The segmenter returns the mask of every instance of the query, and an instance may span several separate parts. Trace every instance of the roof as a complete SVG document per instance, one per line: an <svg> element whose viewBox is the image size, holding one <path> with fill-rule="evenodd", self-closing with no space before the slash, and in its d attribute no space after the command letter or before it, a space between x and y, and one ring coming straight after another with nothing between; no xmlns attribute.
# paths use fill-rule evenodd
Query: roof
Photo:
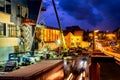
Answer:
<svg viewBox="0 0 120 80"><path fill-rule="evenodd" d="M48 26L46 26L46 28L53 29L59 30L59 28Z"/></svg>
<svg viewBox="0 0 120 80"><path fill-rule="evenodd" d="M73 30L78 30L85 31L78 26L76 25L74 26L68 26L67 25L66 30L70 30L75 31Z"/></svg>
<svg viewBox="0 0 120 80"><path fill-rule="evenodd" d="M66 30L63 31L64 36L68 34L70 31L73 35L75 31L85 31L78 26L68 26L67 25Z"/></svg>

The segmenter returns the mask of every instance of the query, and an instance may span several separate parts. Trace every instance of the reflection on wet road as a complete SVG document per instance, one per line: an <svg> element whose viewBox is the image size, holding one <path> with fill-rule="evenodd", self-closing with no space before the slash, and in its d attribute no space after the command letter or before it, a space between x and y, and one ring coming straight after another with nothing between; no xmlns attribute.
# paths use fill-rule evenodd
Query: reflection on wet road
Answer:
<svg viewBox="0 0 120 80"><path fill-rule="evenodd" d="M88 57L84 56L80 56L82 57L78 57L69 59L65 59L64 62L64 72L65 80L86 80L86 75L88 78L88 71L87 73L88 63Z"/></svg>

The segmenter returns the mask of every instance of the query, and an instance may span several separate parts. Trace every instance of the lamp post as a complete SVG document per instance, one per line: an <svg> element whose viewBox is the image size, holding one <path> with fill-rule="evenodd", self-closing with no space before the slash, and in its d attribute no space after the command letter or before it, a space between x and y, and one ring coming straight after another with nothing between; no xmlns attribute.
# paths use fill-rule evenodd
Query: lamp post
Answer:
<svg viewBox="0 0 120 80"><path fill-rule="evenodd" d="M95 37L97 32L99 32L99 30L94 30L93 33L93 52L96 48L96 42Z"/></svg>

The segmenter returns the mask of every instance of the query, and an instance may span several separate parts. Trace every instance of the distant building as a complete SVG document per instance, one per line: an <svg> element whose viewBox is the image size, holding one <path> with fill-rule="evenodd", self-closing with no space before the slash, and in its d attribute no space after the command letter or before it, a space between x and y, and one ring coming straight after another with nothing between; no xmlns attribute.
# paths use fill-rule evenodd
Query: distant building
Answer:
<svg viewBox="0 0 120 80"><path fill-rule="evenodd" d="M106 40L115 41L116 41L116 35L114 33L108 32L106 34Z"/></svg>
<svg viewBox="0 0 120 80"><path fill-rule="evenodd" d="M102 44L102 46L106 47L104 46L110 46L111 41L112 42L116 42L117 39L115 33L107 31L102 32L104 31L93 32L96 30L92 31L89 32L89 37L91 41L91 47L93 47L94 46L97 51L98 47L97 49L98 45L96 43L98 42Z"/></svg>
<svg viewBox="0 0 120 80"><path fill-rule="evenodd" d="M88 46L88 42L84 42L83 40L83 36L84 30L80 29L80 27L78 26L70 26L65 28L67 29L64 31L65 41L68 48L77 47L83 47L83 48L87 46Z"/></svg>
<svg viewBox="0 0 120 80"><path fill-rule="evenodd" d="M118 29L114 30L114 34L116 35L116 41L119 46L118 46L120 50L120 28L116 28Z"/></svg>
<svg viewBox="0 0 120 80"><path fill-rule="evenodd" d="M117 40L120 40L120 28L116 28L118 29L114 30L114 32L117 38Z"/></svg>
<svg viewBox="0 0 120 80"><path fill-rule="evenodd" d="M99 40L105 40L106 38L106 32L101 31L97 31L99 32L95 33L96 38ZM93 39L93 31L90 31L88 36L91 42Z"/></svg>

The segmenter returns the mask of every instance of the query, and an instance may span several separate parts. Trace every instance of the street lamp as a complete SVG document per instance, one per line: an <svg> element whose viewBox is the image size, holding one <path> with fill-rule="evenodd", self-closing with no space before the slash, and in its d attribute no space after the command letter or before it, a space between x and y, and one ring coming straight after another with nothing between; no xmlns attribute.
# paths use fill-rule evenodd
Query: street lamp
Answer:
<svg viewBox="0 0 120 80"><path fill-rule="evenodd" d="M99 30L94 30L93 33L93 52L96 48L96 42L95 37L97 32L99 32Z"/></svg>

